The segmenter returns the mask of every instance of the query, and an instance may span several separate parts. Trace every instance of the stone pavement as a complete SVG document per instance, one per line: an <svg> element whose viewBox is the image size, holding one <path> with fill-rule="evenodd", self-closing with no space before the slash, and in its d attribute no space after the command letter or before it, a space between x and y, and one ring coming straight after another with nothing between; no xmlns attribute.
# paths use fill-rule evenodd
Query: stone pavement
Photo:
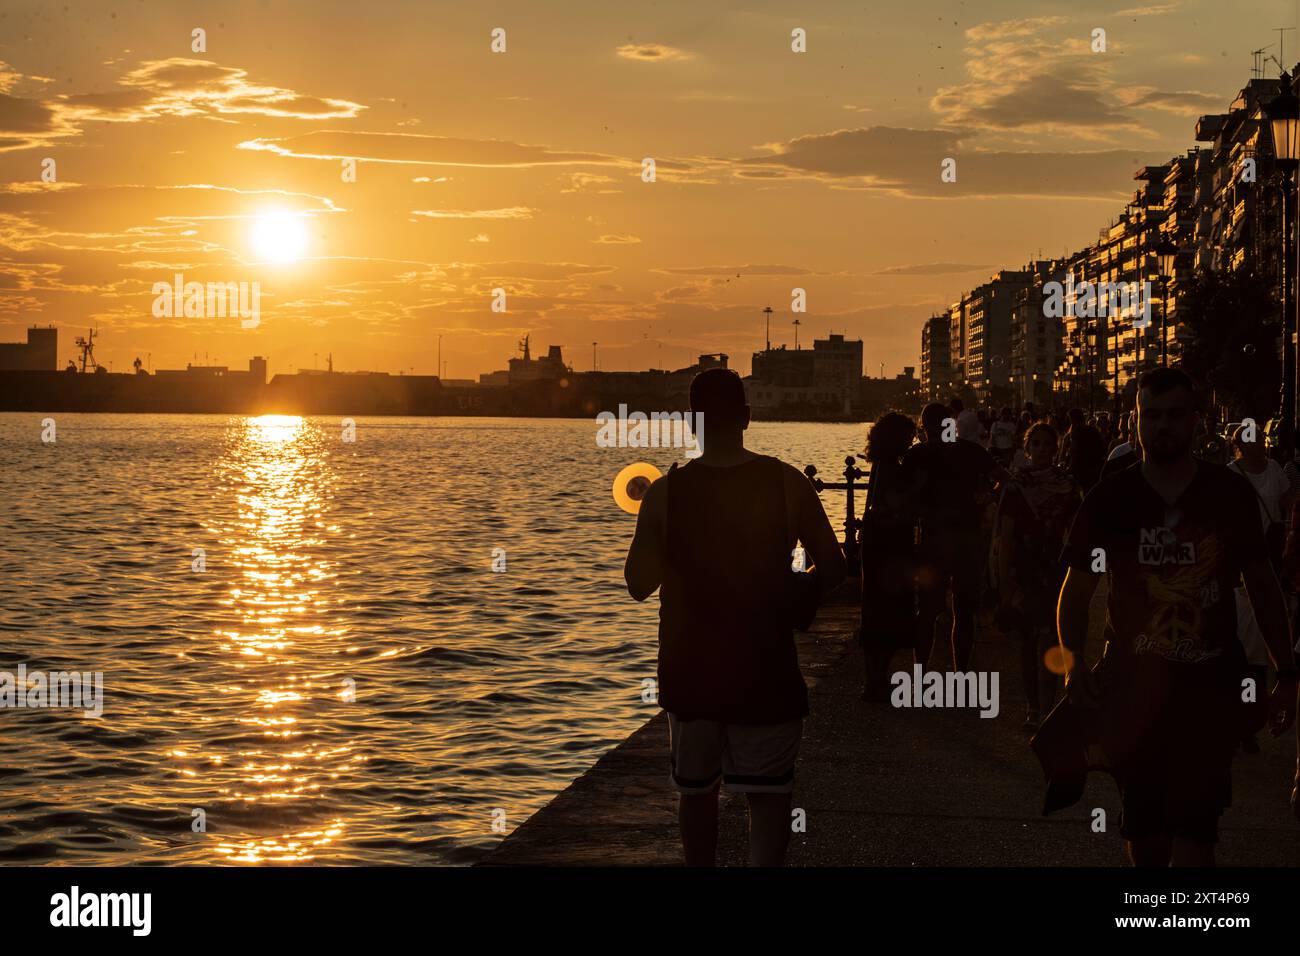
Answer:
<svg viewBox="0 0 1300 956"><path fill-rule="evenodd" d="M807 832L792 835L789 866L1115 866L1127 863L1118 831L1120 802L1112 779L1094 773L1079 804L1046 818L1041 815L1043 776L1021 730L1024 708L1015 644L986 625L981 627L972 667L1000 671L1001 711L996 719L981 718L977 710L903 709L860 701L862 657L851 638L859 610L843 599L822 609L811 633L798 636L801 662L810 685L811 708L796 774L794 805L807 811ZM667 721L660 713L506 838L480 865L680 865L681 857L676 821L676 798L668 786ZM1295 865L1300 863L1300 828L1287 803L1295 757L1295 735L1274 738L1261 734L1261 755L1239 755L1234 765L1234 805L1223 817L1218 861L1225 865ZM719 859L725 865L745 864L745 799L723 794ZM1108 833L1091 831L1092 809L1105 809ZM892 669L910 669L910 659L900 652Z"/></svg>

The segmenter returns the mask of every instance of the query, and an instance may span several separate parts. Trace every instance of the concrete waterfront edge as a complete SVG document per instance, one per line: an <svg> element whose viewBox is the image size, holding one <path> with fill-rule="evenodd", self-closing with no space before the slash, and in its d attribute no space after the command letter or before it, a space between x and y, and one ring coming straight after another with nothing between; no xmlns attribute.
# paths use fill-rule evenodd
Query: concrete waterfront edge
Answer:
<svg viewBox="0 0 1300 956"><path fill-rule="evenodd" d="M669 784L668 735L667 713L660 711L615 747L608 751L586 772L513 831L476 865L495 866L602 865L607 866L680 865L682 861L677 822L676 797ZM811 689L851 651L859 613L857 581L851 580L839 588L821 609L810 631L795 634L801 669Z"/></svg>

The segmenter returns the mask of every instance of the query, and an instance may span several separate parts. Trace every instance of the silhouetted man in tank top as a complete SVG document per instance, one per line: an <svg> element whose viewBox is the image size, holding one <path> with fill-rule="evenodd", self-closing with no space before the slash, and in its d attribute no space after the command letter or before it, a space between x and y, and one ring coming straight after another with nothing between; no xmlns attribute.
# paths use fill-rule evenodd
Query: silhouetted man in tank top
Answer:
<svg viewBox="0 0 1300 956"><path fill-rule="evenodd" d="M704 414L703 455L652 483L643 500L624 571L629 593L639 601L660 590L658 681L660 703L670 716L671 782L679 794L679 819L687 865L714 865L716 857L719 783L747 795L750 814L750 864L761 866L781 865L791 830L790 809L794 767L809 702L792 635L804 586L813 585L819 598L845 578L845 560L816 492L803 474L777 459L745 450L742 440L751 418L741 379L733 370L709 369L696 376L690 387L691 412ZM798 541L816 564L812 578L798 579L791 562Z"/></svg>

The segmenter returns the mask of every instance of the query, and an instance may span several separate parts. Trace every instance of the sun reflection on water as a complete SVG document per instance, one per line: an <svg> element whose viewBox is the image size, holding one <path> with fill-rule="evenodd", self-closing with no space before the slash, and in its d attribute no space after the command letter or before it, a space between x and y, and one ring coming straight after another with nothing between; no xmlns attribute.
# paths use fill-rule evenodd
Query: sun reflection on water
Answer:
<svg viewBox="0 0 1300 956"><path fill-rule="evenodd" d="M320 428L296 416L270 415L247 419L232 428L220 468L221 493L231 495L237 506L233 522L219 530L230 582L218 604L227 611L222 625L211 632L217 648L226 656L227 682L216 690L222 702L235 708L226 717L246 731L231 744L211 743L208 753L193 745L173 752L185 765L180 774L206 774L214 789L221 840L213 847L219 861L231 863L307 862L343 836L347 824L331 809L316 808L323 787L364 760L340 743L319 708L336 701L340 678L331 674L349 635L338 617L333 586L338 571L326 557L330 525L323 519L335 488L326 439Z"/></svg>

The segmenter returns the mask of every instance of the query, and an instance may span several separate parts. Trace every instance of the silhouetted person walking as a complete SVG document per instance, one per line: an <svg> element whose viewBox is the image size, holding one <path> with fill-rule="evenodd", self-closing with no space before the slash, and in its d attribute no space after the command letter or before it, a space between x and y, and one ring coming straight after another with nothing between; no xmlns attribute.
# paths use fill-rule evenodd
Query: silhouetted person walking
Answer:
<svg viewBox="0 0 1300 956"><path fill-rule="evenodd" d="M1027 705L1025 731L1036 732L1043 714L1051 710L1058 692L1058 677L1045 666L1044 655L1057 644L1055 621L1056 602L1065 572L1059 558L1070 526L1083 495L1072 475L1054 463L1059 439L1054 428L1044 421L1031 426L1025 437L1026 461L1011 470L1011 479L1004 484L997 520L998 549L999 627L1018 633L1021 640L1021 670Z"/></svg>
<svg viewBox="0 0 1300 956"><path fill-rule="evenodd" d="M719 783L747 795L750 814L750 863L759 866L781 865L791 831L790 804L795 762L809 703L793 637L793 622L808 611L799 605L818 598L844 580L844 557L814 488L802 473L777 459L745 450L742 439L751 418L740 377L732 370L709 369L696 376L690 387L691 412L703 413L703 455L652 484L643 501L624 571L629 593L639 601L660 590L658 683L660 704L669 713L672 784L679 793L679 819L687 865L714 865L716 858ZM810 576L792 572L792 552L799 540L816 567Z"/></svg>
<svg viewBox="0 0 1300 956"><path fill-rule="evenodd" d="M888 669L895 650L915 646L915 596L913 558L915 530L911 498L912 480L902 465L903 457L913 442L917 425L905 415L890 411L879 417L869 432L866 453L871 469L861 535L861 618L859 636L864 658L864 700L878 702L888 700L890 687Z"/></svg>
<svg viewBox="0 0 1300 956"><path fill-rule="evenodd" d="M981 526L983 507L992 482L1006 473L979 443L958 438L959 429L948 407L933 402L921 412L925 442L911 446L903 458L903 468L915 483L914 496L920 527L916 570L917 604L916 662L927 666L933 644L935 623L951 592L953 626L951 635L954 669L966 671L974 642L975 620L981 599L982 573L987 557Z"/></svg>
<svg viewBox="0 0 1300 956"><path fill-rule="evenodd" d="M1085 492L1093 487L1098 481L1107 458L1107 443L1102 434L1096 427L1089 423L1083 410L1078 407L1069 411L1070 427L1066 437L1066 464L1068 469Z"/></svg>
<svg viewBox="0 0 1300 956"><path fill-rule="evenodd" d="M1247 481L1224 467L1194 458L1191 448L1199 417L1191 380L1179 369L1163 368L1145 373L1138 382L1137 431L1143 453L1141 462L1102 481L1088 493L1073 524L1063 556L1069 568L1059 597L1058 625L1061 642L1073 655L1066 691L1076 707L1096 708L1097 741L1120 787L1123 805L1120 831L1135 865L1213 865L1219 817L1231 801L1230 767L1238 740L1260 711L1242 698L1247 661L1238 637L1234 589L1242 583L1279 676L1267 705L1277 735L1294 719L1297 699L1296 669L1283 596L1269 561L1255 495ZM1091 600L1102 571L1108 572L1107 649L1095 677L1083 658Z"/></svg>

